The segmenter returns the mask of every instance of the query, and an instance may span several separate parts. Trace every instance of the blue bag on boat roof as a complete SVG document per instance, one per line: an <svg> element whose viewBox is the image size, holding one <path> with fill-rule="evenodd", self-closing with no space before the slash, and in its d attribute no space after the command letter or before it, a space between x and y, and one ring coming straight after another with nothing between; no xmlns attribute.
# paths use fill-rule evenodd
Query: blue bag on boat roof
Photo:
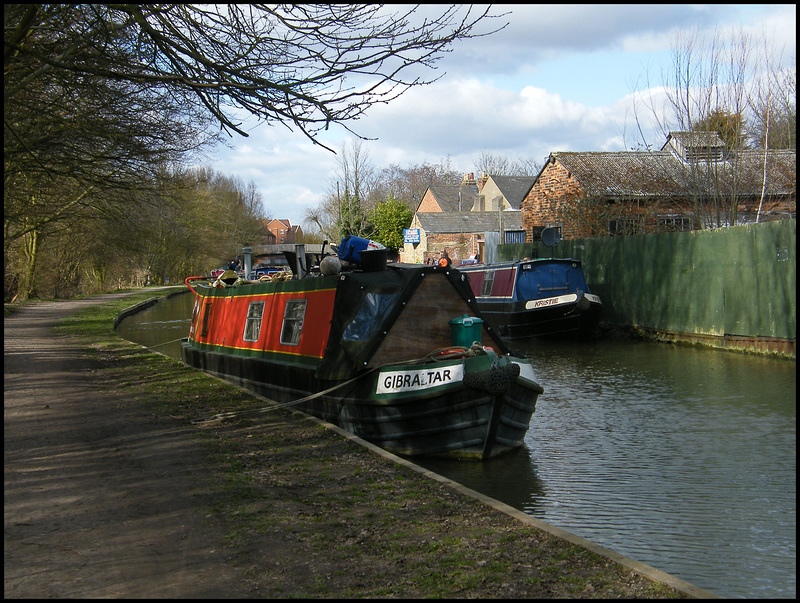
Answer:
<svg viewBox="0 0 800 603"><path fill-rule="evenodd" d="M371 250L385 249L385 246L380 243L352 235L347 235L342 240L338 250L338 256L341 260L353 263L362 264L362 259L359 252Z"/></svg>

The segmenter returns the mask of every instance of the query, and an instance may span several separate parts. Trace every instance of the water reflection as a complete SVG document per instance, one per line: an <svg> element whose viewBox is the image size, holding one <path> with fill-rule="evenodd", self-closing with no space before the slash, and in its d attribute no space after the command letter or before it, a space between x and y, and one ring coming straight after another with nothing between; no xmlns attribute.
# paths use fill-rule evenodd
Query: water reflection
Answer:
<svg viewBox="0 0 800 603"><path fill-rule="evenodd" d="M422 460L415 458L414 462L448 477L455 475L454 480L480 492L488 493L506 492L502 498L493 494L490 495L518 509L526 509L530 505L536 506L536 501L545 499L547 493L544 482L539 479L535 461L529 449L525 446L516 452L508 456L490 459L479 463L430 458Z"/></svg>
<svg viewBox="0 0 800 603"><path fill-rule="evenodd" d="M529 344L522 350L532 358L538 379L546 391L539 399L524 448L509 457L478 463L415 459L417 463L537 517L725 597L796 597L796 362L696 347L626 341L599 341L586 344L550 342ZM182 294L120 324L122 336L149 346L187 336L193 296ZM180 358L179 346L176 342L156 349Z"/></svg>
<svg viewBox="0 0 800 603"><path fill-rule="evenodd" d="M181 359L180 345L179 340L189 335L194 296L187 290L171 295L143 311L122 320L116 330L119 335L127 340L139 343L156 351L177 359Z"/></svg>
<svg viewBox="0 0 800 603"><path fill-rule="evenodd" d="M528 448L522 460L511 459L511 467L530 462L535 487L527 488L525 479L509 479L495 488L495 480L483 480L477 470L452 463L422 464L543 520L656 567L725 597L795 597L796 588L796 406L795 362L701 348L628 341L603 341L580 345L568 343L532 343L523 351L534 360L538 377L544 388L526 440Z"/></svg>

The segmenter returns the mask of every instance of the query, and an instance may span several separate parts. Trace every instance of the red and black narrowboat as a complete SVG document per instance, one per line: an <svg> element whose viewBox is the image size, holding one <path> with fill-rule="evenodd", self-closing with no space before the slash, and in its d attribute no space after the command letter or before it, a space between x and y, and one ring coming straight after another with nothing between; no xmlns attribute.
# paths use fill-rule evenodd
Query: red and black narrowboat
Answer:
<svg viewBox="0 0 800 603"><path fill-rule="evenodd" d="M406 455L439 455L470 459L485 459L521 447L542 388L536 381L529 359L511 355L489 324L481 319L465 275L450 267L388 264L378 251L363 250L361 261L344 270L336 256L328 256L322 270L297 270L289 280L201 284L196 276L185 280L196 298L189 337L182 341L182 357L187 364L232 381L280 403L293 402L293 406L395 453Z"/></svg>

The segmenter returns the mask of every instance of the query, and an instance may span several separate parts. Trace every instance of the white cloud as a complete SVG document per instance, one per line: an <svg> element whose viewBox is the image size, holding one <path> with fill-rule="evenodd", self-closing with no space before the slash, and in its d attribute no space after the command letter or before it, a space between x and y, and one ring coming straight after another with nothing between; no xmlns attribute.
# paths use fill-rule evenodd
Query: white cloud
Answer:
<svg viewBox="0 0 800 603"><path fill-rule="evenodd" d="M348 125L362 136L378 139L363 144L376 168L394 164L436 163L449 158L453 167L466 173L475 170L474 164L482 150L505 155L512 159L534 157L540 162L554 150L626 150L641 143L634 118L634 99L638 97L639 115L648 143L660 147L661 135L655 128L651 114L642 108L641 99L649 94L663 99L657 88L634 94L633 82L644 83L640 76L645 72L658 79L677 30L713 31L741 25L761 36L765 32L785 49L794 64L796 6L774 5L495 5L495 13L513 10L510 26L496 35L459 42L441 61L441 70L448 73L436 83L412 89L387 105L375 105L364 118ZM335 155L281 126L261 126L251 130L251 138L234 140L236 150L223 152L213 168L254 181L261 191L270 215L300 224L305 208L316 206L331 186L337 167ZM337 151L353 136L341 127L333 126L319 140ZM441 11L441 5L424 6L421 11Z"/></svg>

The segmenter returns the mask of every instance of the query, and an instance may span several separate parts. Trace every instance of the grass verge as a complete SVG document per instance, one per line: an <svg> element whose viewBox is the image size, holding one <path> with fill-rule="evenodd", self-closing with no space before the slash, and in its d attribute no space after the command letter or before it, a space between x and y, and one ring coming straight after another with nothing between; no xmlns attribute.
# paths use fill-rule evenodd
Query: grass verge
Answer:
<svg viewBox="0 0 800 603"><path fill-rule="evenodd" d="M198 468L214 502L208 512L224 529L236 560L256 596L282 598L361 597L466 598L680 598L680 593L591 552L519 522L440 483L372 453L292 411L285 408L263 416L198 426L192 435L204 444ZM235 387L119 337L112 329L113 320L122 310L154 296L146 291L76 312L61 323L58 333L78 339L99 367L109 388L136 396L136 404L151 415L184 427L192 419L266 405L263 401Z"/></svg>

